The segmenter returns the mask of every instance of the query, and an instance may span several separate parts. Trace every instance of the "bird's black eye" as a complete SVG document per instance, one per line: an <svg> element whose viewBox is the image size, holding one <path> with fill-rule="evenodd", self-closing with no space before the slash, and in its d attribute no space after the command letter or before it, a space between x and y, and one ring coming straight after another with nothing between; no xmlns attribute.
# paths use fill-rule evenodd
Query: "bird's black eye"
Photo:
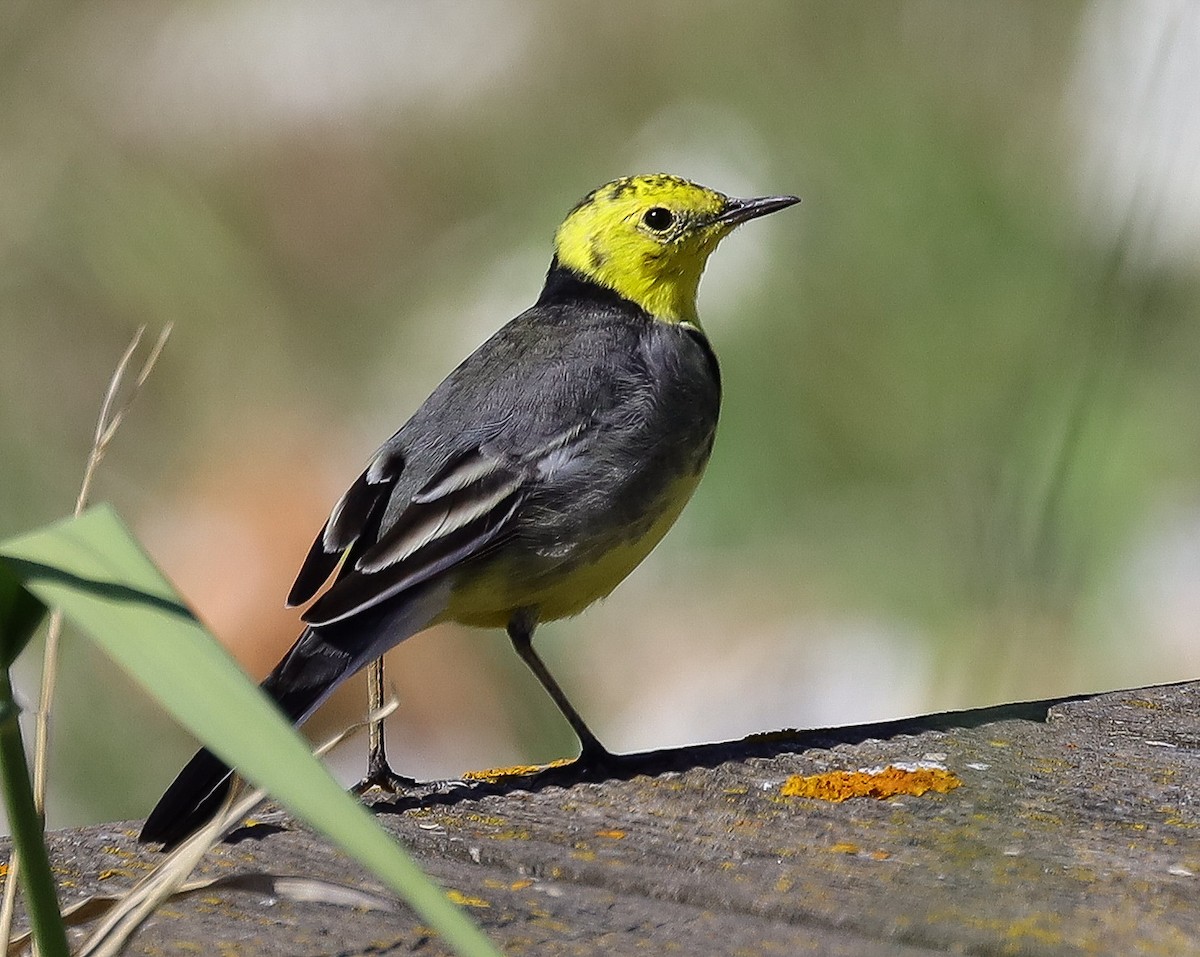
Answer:
<svg viewBox="0 0 1200 957"><path fill-rule="evenodd" d="M674 222L675 218L671 211L663 207L653 207L646 212L643 217L643 223L648 227L657 231L663 231L669 229Z"/></svg>

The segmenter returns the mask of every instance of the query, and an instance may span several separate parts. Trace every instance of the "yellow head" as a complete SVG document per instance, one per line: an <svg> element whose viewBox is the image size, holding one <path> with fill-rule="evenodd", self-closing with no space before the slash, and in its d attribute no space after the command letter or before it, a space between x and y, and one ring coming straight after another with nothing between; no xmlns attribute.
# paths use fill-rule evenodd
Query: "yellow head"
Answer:
<svg viewBox="0 0 1200 957"><path fill-rule="evenodd" d="M794 195L739 200L675 176L660 174L628 177L603 185L586 196L568 215L555 236L555 251L558 264L636 303L658 320L697 324L696 300L699 281L708 257L735 225L800 202Z"/></svg>

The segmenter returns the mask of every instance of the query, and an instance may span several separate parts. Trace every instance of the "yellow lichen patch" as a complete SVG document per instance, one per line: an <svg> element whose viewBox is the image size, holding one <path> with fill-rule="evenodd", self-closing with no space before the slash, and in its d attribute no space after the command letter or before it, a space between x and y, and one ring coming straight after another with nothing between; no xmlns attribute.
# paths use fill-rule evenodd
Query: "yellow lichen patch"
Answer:
<svg viewBox="0 0 1200 957"><path fill-rule="evenodd" d="M506 819L499 816L470 813L465 816L466 820L472 823L494 827L501 827L508 823Z"/></svg>
<svg viewBox="0 0 1200 957"><path fill-rule="evenodd" d="M651 786L657 789L672 791L683 791L685 787L683 782L676 780L652 779L650 782Z"/></svg>
<svg viewBox="0 0 1200 957"><path fill-rule="evenodd" d="M477 908L490 908L490 903L484 899L467 895L457 890L451 889L446 892L446 895L452 902L461 906Z"/></svg>
<svg viewBox="0 0 1200 957"><path fill-rule="evenodd" d="M961 785L961 780L951 772L940 768L918 768L909 770L890 765L877 772L855 771L837 771L808 776L793 775L781 786L780 795L784 797L803 797L834 802L840 802L856 797L887 798L898 795L920 796L929 791L945 793Z"/></svg>
<svg viewBox="0 0 1200 957"><path fill-rule="evenodd" d="M522 890L532 886L533 882L531 879L519 879L521 880L514 881L509 885L509 889L513 891Z"/></svg>
<svg viewBox="0 0 1200 957"><path fill-rule="evenodd" d="M625 831L614 829L609 830L596 831L596 837L605 838L612 840L622 840L627 836Z"/></svg>
<svg viewBox="0 0 1200 957"><path fill-rule="evenodd" d="M558 759L547 764L541 765L521 765L508 767L465 772L462 776L463 780L481 781L487 783L497 783L508 778L531 776L547 769L566 766L573 763L573 759Z"/></svg>
<svg viewBox="0 0 1200 957"><path fill-rule="evenodd" d="M1063 936L1059 926L1062 919L1057 915L1034 914L1011 922L1006 929L1006 936L1011 940L1035 940L1043 944L1057 947L1063 944Z"/></svg>
<svg viewBox="0 0 1200 957"><path fill-rule="evenodd" d="M540 917L535 919L531 922L536 926L556 934L566 934L570 932L571 928L564 922L548 917Z"/></svg>
<svg viewBox="0 0 1200 957"><path fill-rule="evenodd" d="M831 847L830 851L834 853L853 854L859 853L860 849L859 845L849 842L838 842Z"/></svg>
<svg viewBox="0 0 1200 957"><path fill-rule="evenodd" d="M793 881L786 877L779 877L775 884L775 891L782 894L787 893L793 886Z"/></svg>
<svg viewBox="0 0 1200 957"><path fill-rule="evenodd" d="M490 838L497 841L512 840L531 840L531 833L527 829L519 828L511 828L503 830L497 831L489 835Z"/></svg>

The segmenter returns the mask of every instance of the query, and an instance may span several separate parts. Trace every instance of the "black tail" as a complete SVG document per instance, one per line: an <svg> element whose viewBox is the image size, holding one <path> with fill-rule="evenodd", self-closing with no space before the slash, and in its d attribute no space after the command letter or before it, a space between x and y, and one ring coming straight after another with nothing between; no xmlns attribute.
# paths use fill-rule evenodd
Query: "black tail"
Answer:
<svg viewBox="0 0 1200 957"><path fill-rule="evenodd" d="M232 772L226 764L206 749L201 749L191 759L160 799L143 826L139 839L144 842L162 842L164 851L172 849L212 817L220 806L228 792Z"/></svg>
<svg viewBox="0 0 1200 957"><path fill-rule="evenodd" d="M388 649L425 628L445 607L447 588L444 584L424 586L404 595L405 600L370 609L341 622L306 629L261 686L293 724L300 724L345 680ZM175 846L212 817L228 792L231 769L205 748L194 756L163 795L144 825L139 839L148 842L163 842L165 850Z"/></svg>
<svg viewBox="0 0 1200 957"><path fill-rule="evenodd" d="M343 680L363 666L361 661L307 628L293 647L261 686L274 700L289 720L297 724L303 722ZM232 769L207 749L201 749L192 758L165 792L145 822L139 838L144 842L162 842L166 851L176 846L213 816L229 791Z"/></svg>

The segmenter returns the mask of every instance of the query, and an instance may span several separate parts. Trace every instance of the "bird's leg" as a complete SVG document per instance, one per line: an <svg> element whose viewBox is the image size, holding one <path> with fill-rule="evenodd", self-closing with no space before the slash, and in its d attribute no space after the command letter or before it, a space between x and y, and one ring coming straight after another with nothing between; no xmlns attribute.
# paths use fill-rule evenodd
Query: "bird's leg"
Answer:
<svg viewBox="0 0 1200 957"><path fill-rule="evenodd" d="M367 775L351 789L360 794L373 787L393 794L413 788L417 783L414 779L395 773L389 766L386 755L384 718L372 718L369 723L369 734ZM367 673L368 695L368 714L375 715L384 705L383 660L381 656L369 663Z"/></svg>
<svg viewBox="0 0 1200 957"><path fill-rule="evenodd" d="M369 722L368 759L367 775L369 779L388 769L386 754L385 719L373 717ZM384 665L382 656L369 664L367 674L368 696L368 715L376 715L383 705L384 691Z"/></svg>
<svg viewBox="0 0 1200 957"><path fill-rule="evenodd" d="M579 763L586 769L600 769L617 766L620 762L620 757L609 752L592 732L578 713L533 648L532 639L537 619L526 613L517 613L509 622L507 632L515 650L549 695L575 732L581 744Z"/></svg>

